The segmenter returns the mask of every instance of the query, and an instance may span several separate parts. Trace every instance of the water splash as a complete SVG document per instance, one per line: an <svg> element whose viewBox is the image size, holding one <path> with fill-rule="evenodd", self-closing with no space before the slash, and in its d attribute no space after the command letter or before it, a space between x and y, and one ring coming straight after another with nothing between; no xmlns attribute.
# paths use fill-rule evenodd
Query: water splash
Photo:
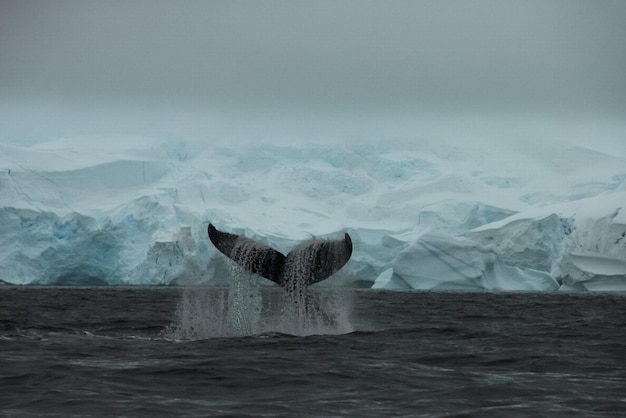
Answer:
<svg viewBox="0 0 626 418"><path fill-rule="evenodd" d="M307 286L320 280L316 275L328 277L337 264L345 263L345 254L338 253L336 249L325 240L309 240L293 249L284 262L281 254L251 240L224 233L223 250L228 250L228 256L239 264L233 266L233 272L228 289L221 289L202 287L189 287L185 289L176 314L176 319L164 332L166 338L179 339L201 339L219 337L237 337L271 333L281 333L294 335L331 334L347 333L354 330L349 319L352 305L352 294L345 290L312 290ZM284 289L263 285L261 276L253 275L250 271L273 273L272 268L282 271L280 283Z"/></svg>
<svg viewBox="0 0 626 418"><path fill-rule="evenodd" d="M236 266L233 270L228 297L227 321L234 334L240 336L252 335L258 332L259 324L261 319L262 303L262 297L258 281L251 277L246 271L241 268Z"/></svg>
<svg viewBox="0 0 626 418"><path fill-rule="evenodd" d="M251 274L236 266L228 288L220 288L204 286L189 286L184 289L173 322L163 332L163 338L175 340L198 340L212 338L228 338L279 333L299 336L328 334L332 335L348 333L354 331L350 319L353 295L352 291L340 289L304 289L297 293L290 293L276 287L263 285L259 277Z"/></svg>

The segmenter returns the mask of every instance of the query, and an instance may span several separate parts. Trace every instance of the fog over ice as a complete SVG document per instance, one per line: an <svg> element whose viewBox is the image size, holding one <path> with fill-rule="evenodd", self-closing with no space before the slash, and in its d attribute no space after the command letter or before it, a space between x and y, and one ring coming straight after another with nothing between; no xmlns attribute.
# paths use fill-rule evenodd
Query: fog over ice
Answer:
<svg viewBox="0 0 626 418"><path fill-rule="evenodd" d="M4 0L0 4L0 133L27 136L71 135L93 133L169 134L211 140L217 135L272 140L281 135L291 140L310 136L421 135L425 125L457 125L462 131L479 119L488 132L492 122L513 115L513 119L547 121L558 126L575 124L581 119L592 124L623 123L626 112L626 44L626 4L621 1L420 1L416 2L338 1L293 2L285 1L131 1L84 2L67 0L18 2Z"/></svg>

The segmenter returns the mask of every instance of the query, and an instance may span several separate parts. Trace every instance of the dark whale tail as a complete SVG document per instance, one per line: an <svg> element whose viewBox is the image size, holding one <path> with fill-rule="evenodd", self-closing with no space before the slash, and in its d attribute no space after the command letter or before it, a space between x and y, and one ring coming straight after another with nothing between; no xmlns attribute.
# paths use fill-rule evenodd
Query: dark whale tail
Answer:
<svg viewBox="0 0 626 418"><path fill-rule="evenodd" d="M289 291L316 283L326 279L335 273L346 264L352 254L352 242L350 237L346 232L343 239L335 240L329 240L313 239L303 242L297 246L286 256L274 249L243 236L219 231L210 223L208 229L209 238L218 250L244 268L274 282Z"/></svg>

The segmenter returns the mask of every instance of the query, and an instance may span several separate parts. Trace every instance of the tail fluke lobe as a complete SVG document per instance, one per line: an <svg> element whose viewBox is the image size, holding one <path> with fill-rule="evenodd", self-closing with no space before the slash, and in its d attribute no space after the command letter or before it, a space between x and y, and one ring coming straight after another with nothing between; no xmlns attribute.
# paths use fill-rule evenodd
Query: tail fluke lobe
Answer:
<svg viewBox="0 0 626 418"><path fill-rule="evenodd" d="M270 280L289 290L302 284L306 286L326 279L335 273L346 264L352 254L352 242L350 237L346 232L342 240L328 240L314 239L303 242L292 250L286 257L281 253L267 246L243 236L222 232L216 229L213 225L209 223L208 232L209 238L218 250L244 268Z"/></svg>
<svg viewBox="0 0 626 418"><path fill-rule="evenodd" d="M282 279L286 256L272 248L240 235L231 234L217 230L212 224L209 224L208 231L209 238L216 248L225 255L247 270L259 275L276 283L282 286Z"/></svg>
<svg viewBox="0 0 626 418"><path fill-rule="evenodd" d="M314 239L303 242L292 250L287 256L286 265L288 270L292 269L298 271L294 275L298 275L306 278L306 285L310 285L321 281L327 279L343 267L348 261L352 252L352 242L349 235L345 233L344 238L339 240L328 240Z"/></svg>

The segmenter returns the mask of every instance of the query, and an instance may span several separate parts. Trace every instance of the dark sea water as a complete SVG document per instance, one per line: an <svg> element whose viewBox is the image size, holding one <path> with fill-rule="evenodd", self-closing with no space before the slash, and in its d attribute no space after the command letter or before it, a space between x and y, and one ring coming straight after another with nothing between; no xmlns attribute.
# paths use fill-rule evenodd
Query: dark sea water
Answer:
<svg viewBox="0 0 626 418"><path fill-rule="evenodd" d="M239 289L124 287L77 288L4 286L0 288L0 415L8 417L134 416L411 416L434 417L463 416L495 417L526 416L626 416L626 293L519 293L389 292L366 290L317 290L313 307L303 314L287 302L279 290L269 288Z"/></svg>

